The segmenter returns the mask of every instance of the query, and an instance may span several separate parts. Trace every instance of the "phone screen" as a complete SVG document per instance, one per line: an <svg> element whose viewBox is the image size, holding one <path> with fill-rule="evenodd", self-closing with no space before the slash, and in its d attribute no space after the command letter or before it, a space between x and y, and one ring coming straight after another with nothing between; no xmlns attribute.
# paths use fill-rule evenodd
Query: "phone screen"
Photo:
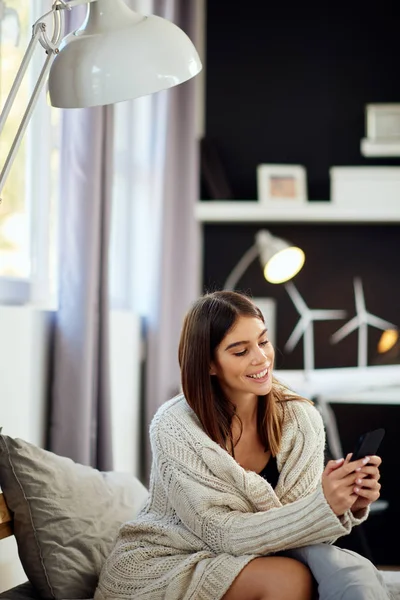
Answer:
<svg viewBox="0 0 400 600"><path fill-rule="evenodd" d="M351 461L354 461L362 458L366 456L376 455L383 438L385 434L385 431L382 427L364 434L360 437L354 449Z"/></svg>

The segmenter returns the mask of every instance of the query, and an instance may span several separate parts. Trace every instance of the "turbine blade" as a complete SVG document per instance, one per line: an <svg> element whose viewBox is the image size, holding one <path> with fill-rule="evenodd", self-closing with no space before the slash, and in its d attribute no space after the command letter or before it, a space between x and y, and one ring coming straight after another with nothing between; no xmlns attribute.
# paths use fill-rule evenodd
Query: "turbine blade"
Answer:
<svg viewBox="0 0 400 600"><path fill-rule="evenodd" d="M397 329L396 325L393 324L370 313L366 313L366 322L370 325L377 328L382 330L389 329Z"/></svg>
<svg viewBox="0 0 400 600"><path fill-rule="evenodd" d="M346 317L347 313L343 310L311 310L311 316L312 320L327 320L342 319Z"/></svg>
<svg viewBox="0 0 400 600"><path fill-rule="evenodd" d="M346 337L359 326L359 317L355 316L338 330L330 336L330 340L333 345L337 343Z"/></svg>
<svg viewBox="0 0 400 600"><path fill-rule="evenodd" d="M285 283L285 287L297 311L301 315L309 311L308 307L295 286L292 282Z"/></svg>
<svg viewBox="0 0 400 600"><path fill-rule="evenodd" d="M362 283L361 278L357 277L354 280L354 287L355 299L356 313L358 314L362 313L366 311L365 300Z"/></svg>
<svg viewBox="0 0 400 600"><path fill-rule="evenodd" d="M284 350L291 353L296 346L300 339L302 335L305 331L310 321L302 316L297 323L285 345Z"/></svg>

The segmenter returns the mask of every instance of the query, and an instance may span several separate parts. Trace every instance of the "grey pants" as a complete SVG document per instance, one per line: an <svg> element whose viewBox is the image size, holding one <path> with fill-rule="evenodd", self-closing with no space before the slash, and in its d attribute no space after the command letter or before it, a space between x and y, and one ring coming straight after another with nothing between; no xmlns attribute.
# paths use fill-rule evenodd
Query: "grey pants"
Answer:
<svg viewBox="0 0 400 600"><path fill-rule="evenodd" d="M309 567L318 585L318 596L320 600L389 600L390 597L381 574L370 561L356 553L327 544L317 544L283 552L284 555L298 560Z"/></svg>

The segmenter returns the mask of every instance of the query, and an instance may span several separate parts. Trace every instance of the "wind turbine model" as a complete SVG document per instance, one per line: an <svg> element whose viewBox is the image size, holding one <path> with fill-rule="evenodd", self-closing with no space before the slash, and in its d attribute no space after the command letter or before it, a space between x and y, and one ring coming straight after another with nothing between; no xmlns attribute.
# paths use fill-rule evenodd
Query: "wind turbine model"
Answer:
<svg viewBox="0 0 400 600"><path fill-rule="evenodd" d="M330 340L332 344L336 344L358 328L359 332L358 341L358 367L367 367L368 333L368 324L381 330L392 329L398 329L395 325L370 313L366 309L363 288L361 279L357 277L354 280L354 287L356 315L331 336Z"/></svg>
<svg viewBox="0 0 400 600"><path fill-rule="evenodd" d="M300 317L285 346L285 351L292 352L303 334L303 343L304 367L305 371L310 371L314 369L314 329L313 325L315 321L343 319L346 315L346 311L340 310L312 309L308 307L293 283L288 282L285 287Z"/></svg>

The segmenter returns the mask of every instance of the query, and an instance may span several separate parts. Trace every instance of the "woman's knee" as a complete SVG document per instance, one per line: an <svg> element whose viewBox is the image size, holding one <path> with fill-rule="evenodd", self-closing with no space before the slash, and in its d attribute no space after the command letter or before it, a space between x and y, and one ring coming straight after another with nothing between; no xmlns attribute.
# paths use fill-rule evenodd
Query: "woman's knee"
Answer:
<svg viewBox="0 0 400 600"><path fill-rule="evenodd" d="M313 595L313 580L310 569L295 559L283 557L264 557L255 559L246 566L235 580L230 588L223 598L223 600L259 600L311 600Z"/></svg>
<svg viewBox="0 0 400 600"><path fill-rule="evenodd" d="M295 559L284 559L282 556L282 560L289 560L290 563L285 562L284 568L280 571L278 571L278 577L285 583L280 585L278 589L275 589L271 596L271 600L301 600L311 600L313 597L313 592L314 582L312 574L308 567Z"/></svg>

